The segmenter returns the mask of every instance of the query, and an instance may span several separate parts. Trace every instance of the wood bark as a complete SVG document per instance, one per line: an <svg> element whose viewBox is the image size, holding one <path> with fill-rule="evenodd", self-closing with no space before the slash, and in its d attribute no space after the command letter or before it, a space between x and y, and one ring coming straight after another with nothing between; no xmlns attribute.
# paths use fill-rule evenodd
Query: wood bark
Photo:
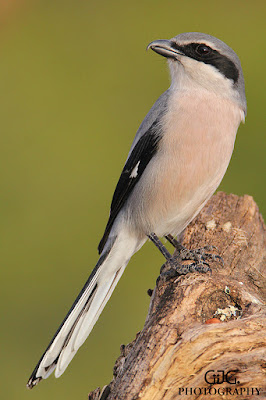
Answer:
<svg viewBox="0 0 266 400"><path fill-rule="evenodd" d="M216 246L218 253L224 260L224 266L217 260L208 261L213 273L206 274L192 273L187 275L166 279L160 276L152 293L150 306L143 330L137 334L135 340L126 346L121 346L121 355L115 363L112 382L101 391L99 388L89 394L89 400L128 400L219 399L266 399L266 310L265 306L266 288L265 272L266 268L266 238L264 222L252 197L246 195L241 197L220 192L211 198L199 215L186 229L183 235L182 244L190 249L200 248L207 244Z"/></svg>

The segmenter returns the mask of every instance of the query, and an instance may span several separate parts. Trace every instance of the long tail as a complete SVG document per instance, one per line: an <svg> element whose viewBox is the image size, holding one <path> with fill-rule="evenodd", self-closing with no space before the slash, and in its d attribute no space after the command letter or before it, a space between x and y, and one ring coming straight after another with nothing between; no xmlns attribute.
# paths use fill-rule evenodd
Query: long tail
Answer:
<svg viewBox="0 0 266 400"><path fill-rule="evenodd" d="M140 241L138 239L120 234L119 236L109 238L101 255L94 269L59 328L48 346L34 370L27 384L27 388L33 388L40 380L45 379L55 370L55 376L58 377L63 373L81 345L86 340L124 271L125 268L132 255L144 244L145 240Z"/></svg>

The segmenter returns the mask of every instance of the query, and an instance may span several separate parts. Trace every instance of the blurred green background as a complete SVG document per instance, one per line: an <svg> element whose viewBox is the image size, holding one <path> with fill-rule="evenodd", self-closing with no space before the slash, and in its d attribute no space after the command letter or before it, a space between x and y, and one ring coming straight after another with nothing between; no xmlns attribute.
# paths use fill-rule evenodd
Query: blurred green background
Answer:
<svg viewBox="0 0 266 400"><path fill-rule="evenodd" d="M266 68L265 43L265 1L231 1L218 2L208 1L92 1L88 0L56 1L0 1L0 48L1 200L1 382L0 387L5 399L86 399L89 391L112 380L112 368L119 353L119 344L130 342L143 325L149 303L146 290L153 286L163 260L149 243L133 258L92 334L62 377L57 380L52 377L30 392L25 387L29 375L97 260L97 245L103 232L113 191L134 135L144 116L157 98L169 85L168 72L163 58L145 50L146 45L154 39L171 37L181 32L200 31L215 35L233 47L240 56L245 75L248 109L246 124L240 127L232 160L220 189L241 195L247 193L255 197L262 213L266 211L265 196L265 72Z"/></svg>

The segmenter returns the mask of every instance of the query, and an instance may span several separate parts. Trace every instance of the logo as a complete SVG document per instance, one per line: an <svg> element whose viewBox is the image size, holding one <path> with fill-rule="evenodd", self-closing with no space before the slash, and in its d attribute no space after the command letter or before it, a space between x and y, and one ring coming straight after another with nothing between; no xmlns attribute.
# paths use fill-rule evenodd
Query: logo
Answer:
<svg viewBox="0 0 266 400"><path fill-rule="evenodd" d="M226 395L229 396L238 396L262 395L262 389L260 388L243 386L239 387L240 382L238 379L237 375L240 371L238 369L232 370L224 371L226 370L209 370L205 373L204 378L208 386L206 387L178 387L178 395L188 396L197 395L203 395L217 398L217 395L222 396Z"/></svg>
<svg viewBox="0 0 266 400"><path fill-rule="evenodd" d="M204 379L205 377L205 382L211 385L218 384L226 383L231 384L239 384L240 382L241 381L237 381L236 374L236 373L240 371L236 370L230 370L226 372L223 370L216 370L218 371L212 370L210 370L205 373Z"/></svg>

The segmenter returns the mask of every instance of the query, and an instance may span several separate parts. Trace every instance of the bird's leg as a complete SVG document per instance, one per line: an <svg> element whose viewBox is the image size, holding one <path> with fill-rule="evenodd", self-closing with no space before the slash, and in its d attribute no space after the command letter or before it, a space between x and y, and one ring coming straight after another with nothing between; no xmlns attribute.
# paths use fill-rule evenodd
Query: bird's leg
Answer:
<svg viewBox="0 0 266 400"><path fill-rule="evenodd" d="M169 234L164 237L171 243L173 247L179 251L185 249L185 247L179 242L170 234Z"/></svg>
<svg viewBox="0 0 266 400"><path fill-rule="evenodd" d="M167 263L162 266L160 273L165 277L171 277L188 274L190 272L202 272L204 273L210 271L208 264L202 260L185 265L179 262L182 260L177 256L172 256L163 244L159 239L155 233L150 233L148 236L149 238L156 246L167 260ZM183 245L181 250L183 250Z"/></svg>
<svg viewBox="0 0 266 400"><path fill-rule="evenodd" d="M222 257L216 254L210 253L214 250L216 250L215 246L208 245L201 248L190 250L185 247L178 242L173 236L169 234L164 237L175 247L178 252L177 259L181 261L190 260L197 262L216 261L220 262L224 264Z"/></svg>
<svg viewBox="0 0 266 400"><path fill-rule="evenodd" d="M172 259L172 255L170 253L163 244L160 240L155 233L149 233L151 234L147 235L149 238L155 245L160 251L166 259L168 261L170 261Z"/></svg>

